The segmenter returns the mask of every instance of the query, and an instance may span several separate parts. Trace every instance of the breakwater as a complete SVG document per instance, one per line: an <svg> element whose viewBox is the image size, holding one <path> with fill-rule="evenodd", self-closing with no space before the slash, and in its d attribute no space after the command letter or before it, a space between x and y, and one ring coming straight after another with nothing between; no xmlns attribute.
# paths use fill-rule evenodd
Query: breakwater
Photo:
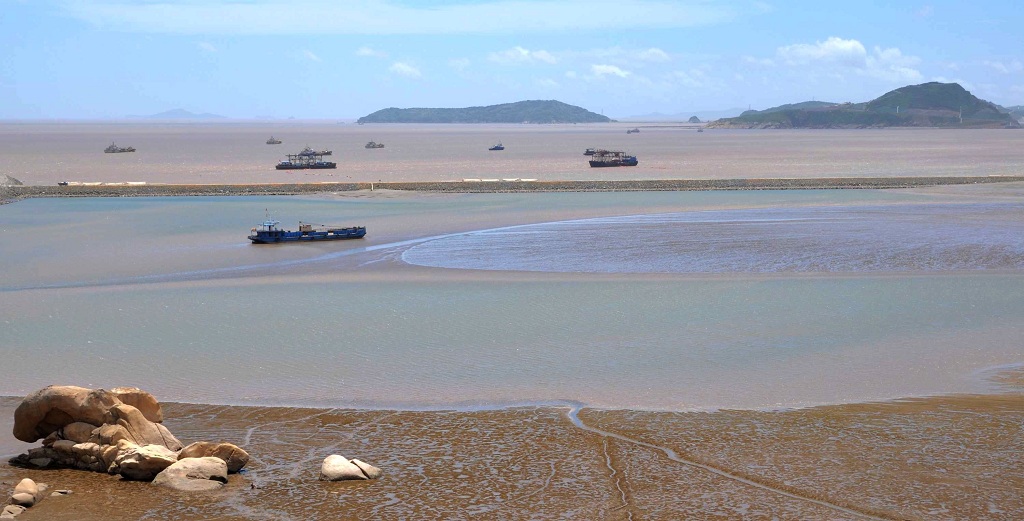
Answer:
<svg viewBox="0 0 1024 521"><path fill-rule="evenodd" d="M387 190L462 193L570 192L750 190L829 189L887 189L931 186L1017 182L1024 182L1024 175L991 175L993 176L869 177L708 179L628 180L602 181L445 181L421 182L329 183L217 184L101 184L58 186L5 186L6 198L59 197L122 197L177 196L295 195L368 190Z"/></svg>

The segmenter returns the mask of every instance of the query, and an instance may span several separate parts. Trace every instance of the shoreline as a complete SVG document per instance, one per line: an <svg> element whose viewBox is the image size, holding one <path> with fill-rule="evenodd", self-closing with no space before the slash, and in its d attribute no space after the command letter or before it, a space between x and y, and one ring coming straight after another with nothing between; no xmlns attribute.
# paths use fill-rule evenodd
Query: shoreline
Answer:
<svg viewBox="0 0 1024 521"><path fill-rule="evenodd" d="M598 192L657 191L768 190L865 189L889 189L978 184L1023 182L1024 175L989 175L985 176L908 176L862 177L766 178L710 179L677 179L546 181L500 180L398 182L337 182L226 184L139 184L113 183L59 186L17 185L0 188L7 192L10 199L57 197L156 197L179 196L264 196L297 195L380 190L451 193Z"/></svg>
<svg viewBox="0 0 1024 521"><path fill-rule="evenodd" d="M784 519L1011 519L1024 514L1024 502L1018 492L1024 476L1017 462L1024 440L1005 433L1024 420L1024 395L1016 385L1009 393L977 395L969 394L834 405L782 411L653 412L595 409L567 404L474 411L409 411L214 405L164 402L165 425L184 442L213 437L243 447L252 457L245 472L231 477L222 494L205 496L200 504L104 473L19 468L0 460L0 478L9 483L26 476L75 493L44 501L26 514L25 520L190 518L243 519L314 519L370 517L388 519L463 517L483 513L506 519L554 518L583 519L779 518ZM316 481L320 460L332 452L361 459L381 468L385 475L378 481L327 483ZM2 397L0 410L8 419L19 399Z"/></svg>

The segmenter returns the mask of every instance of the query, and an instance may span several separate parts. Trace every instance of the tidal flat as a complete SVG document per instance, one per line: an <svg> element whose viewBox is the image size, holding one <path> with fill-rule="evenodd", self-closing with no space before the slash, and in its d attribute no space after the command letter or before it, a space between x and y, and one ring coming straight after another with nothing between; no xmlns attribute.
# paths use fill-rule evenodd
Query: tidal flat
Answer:
<svg viewBox="0 0 1024 521"><path fill-rule="evenodd" d="M18 398L52 383L106 388L134 384L164 402L167 427L185 442L215 438L244 447L254 459L222 492L200 497L171 493L109 475L0 467L4 487L25 476L76 493L49 499L23 514L22 519L551 519L1017 519L1024 517L1020 388L1024 318L1022 183L883 190L474 194L361 191L298 197L40 198L1 205L0 356L13 361L0 384L0 424L8 432ZM245 233L269 213L291 227L299 220L368 226L368 238L355 242L262 248L248 244ZM355 483L318 483L319 461L332 452L371 463L385 471L380 481ZM0 455L12 456L30 445L0 436ZM912 174L953 175L918 159Z"/></svg>

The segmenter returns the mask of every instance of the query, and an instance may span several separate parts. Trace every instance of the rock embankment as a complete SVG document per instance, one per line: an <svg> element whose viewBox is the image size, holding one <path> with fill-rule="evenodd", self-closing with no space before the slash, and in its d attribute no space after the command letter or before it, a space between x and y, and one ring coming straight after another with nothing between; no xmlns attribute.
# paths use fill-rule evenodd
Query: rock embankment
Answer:
<svg viewBox="0 0 1024 521"><path fill-rule="evenodd" d="M760 190L817 189L882 189L948 185L1024 182L1024 175L992 175L988 176L938 176L790 178L623 180L595 181L566 181L480 180L417 182L255 184L196 185L178 184L34 186L11 186L6 188L9 197L20 198L45 197L99 197L293 195L345 192L364 190L385 190L466 193L582 192L660 191Z"/></svg>

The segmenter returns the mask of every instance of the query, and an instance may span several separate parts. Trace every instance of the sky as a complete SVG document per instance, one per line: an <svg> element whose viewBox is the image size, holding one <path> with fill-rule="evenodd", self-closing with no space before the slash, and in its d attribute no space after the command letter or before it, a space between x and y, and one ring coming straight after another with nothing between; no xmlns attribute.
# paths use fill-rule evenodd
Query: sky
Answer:
<svg viewBox="0 0 1024 521"><path fill-rule="evenodd" d="M865 102L898 87L932 81L957 82L977 96L1005 106L1024 104L1024 4L1018 0L939 1L559 0L367 0L356 2L341 0L0 0L0 119L102 119L154 114L175 108L236 118L354 119L387 107L466 107L552 98L618 119L652 113L682 114L739 108L761 109L801 101Z"/></svg>

